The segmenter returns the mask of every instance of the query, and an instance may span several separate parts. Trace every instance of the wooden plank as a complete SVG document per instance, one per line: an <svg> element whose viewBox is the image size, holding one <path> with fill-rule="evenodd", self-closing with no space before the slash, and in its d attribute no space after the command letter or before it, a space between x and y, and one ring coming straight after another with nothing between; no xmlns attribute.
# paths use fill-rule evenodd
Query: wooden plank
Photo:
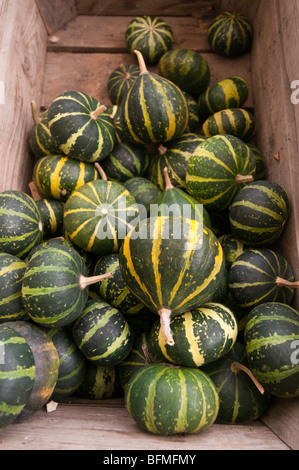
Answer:
<svg viewBox="0 0 299 470"><path fill-rule="evenodd" d="M55 97L61 93L68 90L82 91L93 96L101 101L105 104L111 104L107 90L107 85L108 79L112 71L122 63L135 63L137 59L127 53L102 54L100 53L79 53L75 54L69 53L55 53L51 52L47 54L45 69L45 78L41 103L43 109L47 109ZM251 91L252 88L251 81L251 65L249 55L243 55L236 59L229 59L223 58L212 53L201 53L208 63L211 71L211 84L212 84L233 74L241 76L247 80ZM245 106L252 107L251 93ZM157 67L149 67L149 70L157 73Z"/></svg>
<svg viewBox="0 0 299 470"><path fill-rule="evenodd" d="M153 0L149 2L146 0L138 0L129 2L125 0L76 0L77 11L79 15L115 15L130 16L145 15L154 15L159 16L163 15L182 16L194 15L202 17L212 15L214 10L216 2L209 0L199 0L195 1L189 0L164 0L162 3L161 0Z"/></svg>
<svg viewBox="0 0 299 470"><path fill-rule="evenodd" d="M42 19L43 19L48 34L52 34L63 27L77 15L75 0L51 0L49 3L49 0L35 0Z"/></svg>
<svg viewBox="0 0 299 470"><path fill-rule="evenodd" d="M259 5L259 0L244 1L240 2L240 0L218 0L216 6L216 10L217 14L228 11L231 12L236 12L241 13L249 17L253 21L257 12Z"/></svg>
<svg viewBox="0 0 299 470"><path fill-rule="evenodd" d="M30 158L28 142L28 134L33 122L31 115L30 101L35 100L39 104L43 75L43 65L45 60L47 35L34 0L23 0L22 9L19 8L18 2L12 0L0 3L0 81L2 92L0 103L0 127L1 131L0 138L0 162L1 172L0 191L11 189L22 190L28 190L27 186L32 174L32 162Z"/></svg>
<svg viewBox="0 0 299 470"><path fill-rule="evenodd" d="M171 450L177 452L187 450L195 452L201 450L290 450L287 446L265 426L261 422L257 421L249 425L223 425L215 424L200 434L188 435L162 436L147 433L139 429L126 410L121 399L94 401L80 403L60 403L55 412L47 413L43 410L39 411L28 421L21 423L13 423L3 430L0 436L0 450L130 450Z"/></svg>
<svg viewBox="0 0 299 470"><path fill-rule="evenodd" d="M55 33L55 42L51 42L51 37L48 46L48 51L79 52L127 52L125 37L125 32L127 27L133 16L126 17L116 16L77 16L63 29ZM169 24L173 31L174 37L174 41L173 48L188 48L199 51L209 51L210 49L207 39L207 35L206 30L202 28L202 24L199 19L191 17L182 17L184 18L163 16L163 19Z"/></svg>
<svg viewBox="0 0 299 470"><path fill-rule="evenodd" d="M299 450L299 430L298 426L299 420L299 399L285 399L285 400L273 397L271 405L263 417L262 420L275 434L294 450Z"/></svg>

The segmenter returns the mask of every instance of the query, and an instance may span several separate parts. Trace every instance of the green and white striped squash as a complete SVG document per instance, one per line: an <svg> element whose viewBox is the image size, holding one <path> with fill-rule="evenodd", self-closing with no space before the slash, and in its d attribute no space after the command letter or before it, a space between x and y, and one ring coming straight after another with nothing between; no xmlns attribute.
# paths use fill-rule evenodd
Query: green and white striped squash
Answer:
<svg viewBox="0 0 299 470"><path fill-rule="evenodd" d="M286 259L277 252L266 248L248 249L233 262L228 275L229 289L234 302L239 306L250 310L258 305L267 302L278 302L290 305L294 296L294 290L297 284L294 280L294 275L291 267Z"/></svg>
<svg viewBox="0 0 299 470"><path fill-rule="evenodd" d="M37 159L41 158L47 155L56 154L62 153L59 148L57 144L51 135L48 125L48 109L43 113L41 117L39 117L36 108L36 104L33 100L31 103L31 107L34 123L30 130L29 135L29 144L32 151L34 155Z"/></svg>
<svg viewBox="0 0 299 470"><path fill-rule="evenodd" d="M112 277L103 280L91 286L91 290L99 295L100 298L119 310L119 311L125 315L139 315L145 308L144 304L139 299L133 295L124 282L119 265L119 253L113 253L100 257L100 258L95 265L94 270L94 275L102 275L106 273L112 273Z"/></svg>
<svg viewBox="0 0 299 470"><path fill-rule="evenodd" d="M63 233L63 220L64 206L63 202L58 200L46 198L41 199L36 201L37 206L40 214L43 228L43 236L46 237L54 235L59 235Z"/></svg>
<svg viewBox="0 0 299 470"><path fill-rule="evenodd" d="M123 98L136 79L139 75L140 71L138 64L122 64L113 70L110 75L108 79L107 87L108 95L113 105L120 105Z"/></svg>
<svg viewBox="0 0 299 470"><path fill-rule="evenodd" d="M93 283L100 281L103 277L95 276L87 277L87 269L84 261L77 251L67 243L58 243L53 244L43 243L30 254L27 265L22 284L22 299L25 310L32 320L39 325L45 327L62 327L71 324L80 315L86 304L88 297L88 286Z"/></svg>
<svg viewBox="0 0 299 470"><path fill-rule="evenodd" d="M141 144L162 143L175 139L181 136L185 130L188 122L188 106L185 98L179 87L172 82L158 75L148 71L141 53L137 49L135 52L138 58L140 70L140 75L131 87L122 101L118 111L119 126L122 131L122 135L126 137L126 140Z"/></svg>
<svg viewBox="0 0 299 470"><path fill-rule="evenodd" d="M277 302L268 302L260 305L254 308L248 315L244 333L244 343L249 366L252 372L268 392L277 397L284 398L293 398L299 396L299 371L298 352L299 330L299 315L297 311L288 305Z"/></svg>
<svg viewBox="0 0 299 470"><path fill-rule="evenodd" d="M230 135L216 135L205 140L200 146L196 154L192 155L189 160L186 173L186 184L188 193L205 206L209 210L215 210L220 211L228 208L235 196L245 185L254 180L256 165L254 155L248 146L238 138Z"/></svg>
<svg viewBox="0 0 299 470"><path fill-rule="evenodd" d="M49 155L39 160L34 167L33 172L33 179L39 193L44 197L62 201L64 202L68 199L72 192L78 189L83 185L91 181L99 179L99 173L93 164L73 159L65 156L57 155Z"/></svg>
<svg viewBox="0 0 299 470"><path fill-rule="evenodd" d="M28 344L33 354L35 366L35 374L34 385L29 398L25 406L16 419L17 422L25 421L30 418L38 411L42 409L50 399L57 381L59 370L59 355L52 341L41 327L28 321L14 321L3 324L14 330L24 338Z"/></svg>
<svg viewBox="0 0 299 470"><path fill-rule="evenodd" d="M152 15L141 15L143 16L138 16L131 20L128 25L125 32L125 39L127 48L130 54L133 54L136 49L140 51L143 56L146 63L149 64L156 64L163 55L172 48L173 40L173 31L169 24L164 20Z"/></svg>
<svg viewBox="0 0 299 470"><path fill-rule="evenodd" d="M255 180L262 180L266 179L266 171L264 158L260 151L255 145L248 143L247 144L252 151L255 157L256 161L256 169Z"/></svg>
<svg viewBox="0 0 299 470"><path fill-rule="evenodd" d="M219 408L219 397L212 380L202 371L194 368L176 367L157 363L143 367L130 378L125 391L125 403L129 414L140 428L153 434L166 435L173 435L182 433L189 434L199 433L210 427L215 422Z"/></svg>
<svg viewBox="0 0 299 470"><path fill-rule="evenodd" d="M221 246L213 232L195 220L179 217L160 216L144 219L138 225L130 231L120 249L120 266L124 280L131 291L136 296L154 313L159 313L164 336L168 344L174 344L170 327L170 316L180 314L205 303L211 296L221 279L223 271L223 254Z"/></svg>
<svg viewBox="0 0 299 470"><path fill-rule="evenodd" d="M174 345L168 345L163 334L159 320L155 322L148 336L148 340L152 354L158 359L178 365L190 367L199 367L214 361L223 356L230 350L236 341L238 331L237 322L233 314L229 308L219 303L207 303L202 306L172 317L170 321L170 327L172 331L174 341Z"/></svg>
<svg viewBox="0 0 299 470"><path fill-rule="evenodd" d="M36 204L32 197L31 197L23 191L5 191L0 193L0 251L5 252L20 258L24 259L33 247L41 243L43 234L41 217Z"/></svg>
<svg viewBox="0 0 299 470"><path fill-rule="evenodd" d="M173 49L173 50L166 52L159 61L158 66L158 73L163 77L175 83L180 89L197 98L202 92L208 88L210 80L210 70L207 62L202 55L195 51L190 49Z"/></svg>
<svg viewBox="0 0 299 470"><path fill-rule="evenodd" d="M119 397L123 395L123 393L120 385L116 367L113 366L109 367L101 366L97 366L87 361L85 374L81 383L77 391L78 394L84 398L91 400L101 400L103 399Z"/></svg>
<svg viewBox="0 0 299 470"><path fill-rule="evenodd" d="M221 110L231 108L241 108L247 100L249 93L248 84L246 80L238 76L232 76L223 80L222 80L211 86L199 96L198 101L199 115L202 117L207 117Z"/></svg>
<svg viewBox="0 0 299 470"><path fill-rule="evenodd" d="M148 214L149 214L151 209L151 205L156 204L161 194L161 189L157 186L146 177L134 177L124 181L123 185L135 199L139 207L140 218L144 218Z"/></svg>
<svg viewBox="0 0 299 470"><path fill-rule="evenodd" d="M208 41L212 50L213 51L221 56L232 57L238 56L249 51L250 50L253 38L253 27L248 17L240 13L230 12L224 12L212 20L208 30Z"/></svg>
<svg viewBox="0 0 299 470"><path fill-rule="evenodd" d="M244 251L251 248L251 246L247 245L241 241L237 239L234 235L230 234L223 234L218 237L222 247L224 255L227 270L229 271L232 265L240 255L244 253Z"/></svg>
<svg viewBox="0 0 299 470"><path fill-rule="evenodd" d="M57 381L51 397L55 402L74 394L82 382L86 371L86 361L84 356L74 342L71 332L66 328L45 328L45 331L52 341L57 351L59 358L59 368Z"/></svg>
<svg viewBox="0 0 299 470"><path fill-rule="evenodd" d="M208 138L220 134L228 134L237 137L245 142L249 142L254 136L256 131L255 118L253 114L246 109L238 108L231 108L229 109L224 109L213 114L208 117L203 124L201 131L201 134Z"/></svg>
<svg viewBox="0 0 299 470"><path fill-rule="evenodd" d="M131 223L138 217L139 211L137 203L134 197L122 184L102 179L88 183L80 187L78 190L74 191L65 204L64 219L64 226L69 240L82 249L88 252L95 253L101 256L110 253L117 252L121 243L132 226Z"/></svg>
<svg viewBox="0 0 299 470"><path fill-rule="evenodd" d="M255 247L269 245L280 237L283 231L290 214L291 208L289 197L285 189L277 183L267 180L261 180L246 184L240 191L234 198L230 207L229 216L231 231L238 239Z"/></svg>
<svg viewBox="0 0 299 470"><path fill-rule="evenodd" d="M34 386L36 369L33 353L25 338L14 330L8 327L4 324L0 324L0 432L7 426L15 420L17 416L21 413L30 397Z"/></svg>
<svg viewBox="0 0 299 470"><path fill-rule="evenodd" d="M120 311L104 301L96 299L89 299L83 311L74 323L72 330L73 337L76 344L88 361L95 365L109 367L114 366L121 362L128 354L132 346L133 340L128 323Z"/></svg>
<svg viewBox="0 0 299 470"><path fill-rule="evenodd" d="M0 255L0 323L11 321L24 320L29 318L24 308L22 300L22 284L23 278L26 268L26 262L17 257L3 252Z"/></svg>
<svg viewBox="0 0 299 470"><path fill-rule="evenodd" d="M51 104L48 110L48 125L52 136L58 144L61 151L66 155L75 159L90 162L99 161L109 155L117 141L113 120L108 109L91 96L81 92L73 91L68 91L57 96Z"/></svg>
<svg viewBox="0 0 299 470"><path fill-rule="evenodd" d="M150 180L158 186L161 190L165 190L164 168L167 167L170 180L173 186L186 189L186 181L185 181L188 162L192 154L197 154L199 147L206 139L205 137L191 132L192 133L185 133L179 138L169 142L158 145L158 153L151 159L148 171L148 176Z"/></svg>
<svg viewBox="0 0 299 470"><path fill-rule="evenodd" d="M129 179L134 177L143 176L149 165L149 153L145 145L123 142L116 145L110 154L100 163L109 180L114 180L120 182L124 182Z"/></svg>
<svg viewBox="0 0 299 470"><path fill-rule="evenodd" d="M226 424L244 424L249 423L261 417L268 408L270 401L270 394L264 390L253 375L249 368L244 345L238 342L236 342L230 351L224 356L211 363L202 366L201 370L207 374L211 378L215 385L219 396L220 403L217 421Z"/></svg>

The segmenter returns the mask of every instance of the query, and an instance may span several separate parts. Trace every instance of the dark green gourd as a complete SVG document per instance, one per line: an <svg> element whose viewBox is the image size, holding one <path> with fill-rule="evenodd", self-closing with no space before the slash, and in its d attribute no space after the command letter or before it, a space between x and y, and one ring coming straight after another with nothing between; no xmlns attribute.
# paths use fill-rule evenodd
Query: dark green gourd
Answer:
<svg viewBox="0 0 299 470"><path fill-rule="evenodd" d="M250 50L253 38L253 27L250 20L244 15L240 13L230 12L224 12L213 19L208 30L208 39L211 49L219 55L230 57L234 57L247 52Z"/></svg>
<svg viewBox="0 0 299 470"><path fill-rule="evenodd" d="M36 106L36 104L33 100L31 103L32 118L33 116L34 123L29 133L29 144L32 151L35 157L39 159L47 155L53 155L61 153L59 147L51 135L48 125L48 109L43 113L41 117L39 117Z"/></svg>
<svg viewBox="0 0 299 470"><path fill-rule="evenodd" d="M122 64L112 71L108 79L107 88L109 97L113 105L120 105L123 98L136 79L139 75L140 71L138 64Z"/></svg>
<svg viewBox="0 0 299 470"><path fill-rule="evenodd" d="M145 145L122 142L115 146L112 152L100 163L109 180L114 180L120 182L124 182L133 177L143 176L149 164L149 153Z"/></svg>
<svg viewBox="0 0 299 470"><path fill-rule="evenodd" d="M24 308L22 301L22 284L23 278L26 268L26 262L17 257L3 252L0 255L0 323L17 320L24 320L28 318L28 316Z"/></svg>

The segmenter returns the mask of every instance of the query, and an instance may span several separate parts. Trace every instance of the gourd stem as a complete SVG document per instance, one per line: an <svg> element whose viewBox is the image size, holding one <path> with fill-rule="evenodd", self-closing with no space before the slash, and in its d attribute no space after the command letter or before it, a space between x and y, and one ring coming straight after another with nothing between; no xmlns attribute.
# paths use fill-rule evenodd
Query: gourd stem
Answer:
<svg viewBox="0 0 299 470"><path fill-rule="evenodd" d="M126 69L124 64L121 64L120 68L121 67L123 69L124 79L129 79L131 75Z"/></svg>
<svg viewBox="0 0 299 470"><path fill-rule="evenodd" d="M262 395L263 394L266 392L262 386L258 381L252 372L247 367L242 364L238 362L233 362L230 367L231 371L236 374L240 372L240 371L244 371L251 379Z"/></svg>
<svg viewBox="0 0 299 470"><path fill-rule="evenodd" d="M174 187L171 182L168 171L168 168L166 167L165 166L163 170L165 181L165 190L169 190L174 188Z"/></svg>
<svg viewBox="0 0 299 470"><path fill-rule="evenodd" d="M147 365L153 363L153 362L149 354L147 346L143 343L142 346L142 350L146 360L146 363Z"/></svg>
<svg viewBox="0 0 299 470"><path fill-rule="evenodd" d="M170 326L170 317L172 313L173 312L169 309L163 307L159 309L158 313L160 316L160 322L162 333L164 337L167 344L171 346L175 344Z"/></svg>
<svg viewBox="0 0 299 470"><path fill-rule="evenodd" d="M255 179L254 178L252 175L245 175L237 174L236 179L235 177L235 181L238 183L242 183L251 182Z"/></svg>
<svg viewBox="0 0 299 470"><path fill-rule="evenodd" d="M277 277L276 280L276 285L278 285L280 287L286 286L294 288L299 288L299 282L297 281L289 281L279 277Z"/></svg>
<svg viewBox="0 0 299 470"><path fill-rule="evenodd" d="M162 144L161 143L158 147L159 156L160 155L162 155L166 153L167 149L167 147Z"/></svg>
<svg viewBox="0 0 299 470"><path fill-rule="evenodd" d="M100 106L95 110L90 113L91 118L95 120L97 119L99 115L107 109L106 106L102 105Z"/></svg>
<svg viewBox="0 0 299 470"><path fill-rule="evenodd" d="M32 181L28 184L31 194L31 195L35 202L36 201L41 200L42 198L37 189L36 185L34 181Z"/></svg>
<svg viewBox="0 0 299 470"><path fill-rule="evenodd" d="M35 123L35 124L39 124L41 122L41 118L39 116L37 112L37 109L35 101L34 100L30 102L31 106L32 117Z"/></svg>
<svg viewBox="0 0 299 470"><path fill-rule="evenodd" d="M107 178L106 174L101 166L97 161L94 165L97 170L98 171L100 175L102 180L106 180L107 182Z"/></svg>
<svg viewBox="0 0 299 470"><path fill-rule="evenodd" d="M108 279L113 277L113 273L109 272L104 274L94 276L86 277L81 274L79 278L79 284L81 289L84 290L87 286L97 283L95 282L100 282L105 279Z"/></svg>
<svg viewBox="0 0 299 470"><path fill-rule="evenodd" d="M134 50L134 52L136 55L138 60L140 71L140 75L149 73L146 67L146 65L143 56L141 52L137 50Z"/></svg>

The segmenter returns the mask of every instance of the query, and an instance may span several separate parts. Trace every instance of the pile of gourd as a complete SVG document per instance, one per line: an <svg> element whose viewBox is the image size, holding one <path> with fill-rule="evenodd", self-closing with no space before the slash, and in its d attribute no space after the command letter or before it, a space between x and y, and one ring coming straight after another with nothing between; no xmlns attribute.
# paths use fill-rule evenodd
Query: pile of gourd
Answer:
<svg viewBox="0 0 299 470"><path fill-rule="evenodd" d="M128 26L125 41L138 63L121 65L111 73L107 86L112 105L106 105L80 91L64 92L56 98L40 119L32 103L35 121L30 134L31 150L36 158L30 195L20 191L4 191L0 198L0 430L12 422L28 418L47 404L56 403L76 393L91 400L123 396L129 413L142 429L158 434L195 433L204 430L217 420L224 423L245 423L260 417L268 407L272 396L286 398L299 396L299 367L295 349L299 335L299 315L291 306L296 284L290 264L272 246L284 229L291 210L288 195L282 186L265 179L263 156L252 143L255 132L254 116L243 107L248 97L248 85L243 78L233 76L209 87L210 71L206 60L194 50L172 49L173 34L169 25L157 17L136 17ZM236 56L249 50L253 33L249 20L242 15L226 13L216 18L210 26L208 36L212 51L227 56ZM158 74L149 71L148 64L158 64Z"/></svg>

